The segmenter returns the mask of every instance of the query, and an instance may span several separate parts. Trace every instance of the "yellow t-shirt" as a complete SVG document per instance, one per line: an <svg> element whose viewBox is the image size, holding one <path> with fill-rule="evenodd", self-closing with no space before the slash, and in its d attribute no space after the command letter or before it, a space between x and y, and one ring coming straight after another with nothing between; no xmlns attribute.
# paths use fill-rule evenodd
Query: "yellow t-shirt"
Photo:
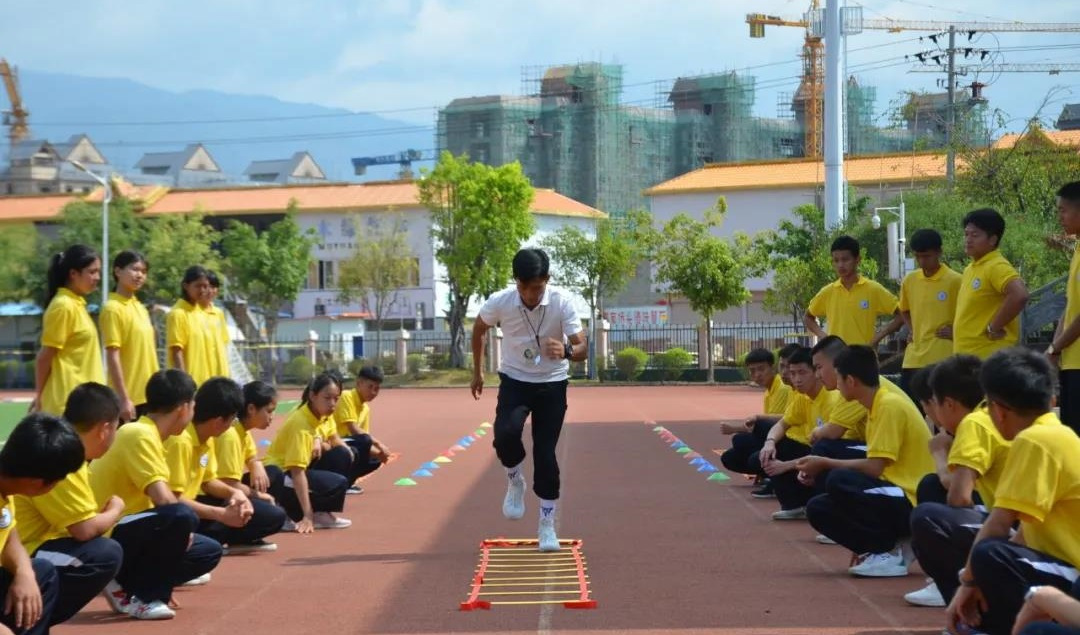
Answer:
<svg viewBox="0 0 1080 635"><path fill-rule="evenodd" d="M1066 285L1066 307L1063 322L1065 328L1075 320L1080 314L1080 244L1078 244L1071 259L1068 279ZM1080 370L1080 338L1061 351L1060 365L1062 370Z"/></svg>
<svg viewBox="0 0 1080 635"><path fill-rule="evenodd" d="M41 411L58 416L63 413L68 395L78 385L91 381L101 383L105 382L98 332L93 320L87 311L85 299L62 286L49 304L43 316L41 345L58 350L51 363L51 371L42 391Z"/></svg>
<svg viewBox="0 0 1080 635"><path fill-rule="evenodd" d="M116 293L111 293L101 313L100 322L102 337L106 348L115 348L119 350L120 362L129 396L133 404L140 405L146 402L146 385L151 375L159 370L159 365L155 340L155 332L146 307L134 297L126 298ZM108 379L111 387L116 388L110 375Z"/></svg>
<svg viewBox="0 0 1080 635"><path fill-rule="evenodd" d="M107 501L109 496L116 495L125 502L125 514L134 514L153 508L153 503L144 491L152 484L159 481L169 483L169 470L165 456L165 449L157 426L151 419L144 417L119 428L113 444L104 456L91 462L90 471L90 483L96 500Z"/></svg>
<svg viewBox="0 0 1080 635"><path fill-rule="evenodd" d="M1019 278L1019 274L997 249L977 260L967 265L964 271L958 297L953 333L953 352L969 354L985 359L998 350L1016 345L1019 340L1019 316L1006 325L1004 338L997 340L989 340L987 328L1005 298L1004 288L1012 281Z"/></svg>
<svg viewBox="0 0 1080 635"><path fill-rule="evenodd" d="M168 438L164 444L169 474L168 485L171 491L188 500L194 500L201 492L201 486L205 482L216 478L216 462L213 438L209 438L204 442L200 442L196 425L191 422L181 434Z"/></svg>
<svg viewBox="0 0 1080 635"><path fill-rule="evenodd" d="M783 420L788 426L785 432L785 436L804 445L809 445L809 438L812 431L830 421L831 412L842 399L838 391L827 390L823 386L814 399L803 393L795 392L789 402L783 416Z"/></svg>
<svg viewBox="0 0 1080 635"><path fill-rule="evenodd" d="M849 291L839 279L822 288L811 301L808 307L809 314L826 320L826 330L829 334L838 336L850 345L860 344L867 345L873 340L876 322L879 315L891 315L897 310L897 298L880 284L875 281L860 276Z"/></svg>
<svg viewBox="0 0 1080 635"><path fill-rule="evenodd" d="M1021 526L1026 546L1065 561L1076 567L1080 567L1080 462L1080 438L1051 413L1047 413L1036 420L1033 425L1019 433L1013 441L996 492L996 507L1013 510L1021 514Z"/></svg>
<svg viewBox="0 0 1080 635"><path fill-rule="evenodd" d="M89 463L85 463L78 470L70 474L46 494L34 497L16 496L14 501L17 516L20 520L20 538L28 553L32 554L44 543L51 540L70 537L68 527L95 518L102 509L97 502L90 485Z"/></svg>
<svg viewBox="0 0 1080 635"><path fill-rule="evenodd" d="M866 424L869 414L859 401L848 401L841 399L834 409L828 422L844 427L846 430L842 438L847 440L866 441ZM910 399L905 392L892 381L883 376L879 376L879 387L883 390Z"/></svg>
<svg viewBox="0 0 1080 635"><path fill-rule="evenodd" d="M961 274L943 264L932 276L927 277L920 267L905 277L900 290L899 305L900 311L909 312L912 330L912 340L906 347L903 363L905 369L921 368L938 362L952 355L953 344L951 340L937 337L936 332L940 327L953 325L955 317L958 293L962 278Z"/></svg>
<svg viewBox="0 0 1080 635"><path fill-rule="evenodd" d="M314 415L308 406L302 405L291 412L271 443L265 458L265 464L276 466L284 470L294 468L306 469L311 461L314 442L324 424L328 420L333 424L333 417L321 420Z"/></svg>
<svg viewBox="0 0 1080 635"><path fill-rule="evenodd" d="M248 462L257 457L257 448L250 432L246 430L241 422L236 422L227 430L214 440L214 453L217 463L216 473L218 478L240 480L247 469Z"/></svg>
<svg viewBox="0 0 1080 635"><path fill-rule="evenodd" d="M923 417L910 399L886 390L879 389L876 393L870 410L866 428L867 438L867 457L888 459L888 463L881 478L902 489L912 505L916 505L916 490L921 478L934 471L935 465L928 448L930 433Z"/></svg>
<svg viewBox="0 0 1080 635"><path fill-rule="evenodd" d="M966 467L972 469L979 475L974 488L979 494L985 507L992 508L994 504L994 496L1008 457L1010 442L1003 437L994 425L988 412L983 407L973 411L962 419L957 428L947 461L950 470L956 467Z"/></svg>
<svg viewBox="0 0 1080 635"><path fill-rule="evenodd" d="M793 391L788 385L783 382L779 374L775 374L770 386L765 393L764 398L763 413L781 415L785 412Z"/></svg>
<svg viewBox="0 0 1080 635"><path fill-rule="evenodd" d="M370 434L370 407L360 396L356 389L351 389L342 394L335 409L334 418L336 422L338 436L343 438L351 435L352 433L347 424L351 421L363 434Z"/></svg>
<svg viewBox="0 0 1080 635"><path fill-rule="evenodd" d="M192 378L199 386L212 376L214 365L213 359L215 331L210 330L205 312L181 298L168 313L166 325L167 348L179 347L183 352L187 372ZM173 367L170 355L168 355L169 367Z"/></svg>
<svg viewBox="0 0 1080 635"><path fill-rule="evenodd" d="M4 549L11 533L16 524L16 518L14 502L13 500L0 496L0 504L3 504L0 508L0 552Z"/></svg>
<svg viewBox="0 0 1080 635"><path fill-rule="evenodd" d="M228 359L228 348L230 341L226 319L223 311L214 305L201 309L209 335L208 342L211 349L210 359L211 365L211 376L231 377Z"/></svg>

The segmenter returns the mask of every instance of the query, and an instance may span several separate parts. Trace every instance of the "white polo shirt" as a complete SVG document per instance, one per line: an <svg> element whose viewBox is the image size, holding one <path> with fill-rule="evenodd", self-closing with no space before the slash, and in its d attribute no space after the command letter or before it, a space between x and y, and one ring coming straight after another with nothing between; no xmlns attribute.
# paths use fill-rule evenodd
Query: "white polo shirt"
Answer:
<svg viewBox="0 0 1080 635"><path fill-rule="evenodd" d="M526 309L515 286L498 292L489 297L479 312L479 317L488 325L501 327L503 338L499 371L518 381L533 383L557 382L567 379L569 375L569 361L564 359L554 360L541 355L537 340L542 342L551 337L565 343L568 337L583 331L582 325L567 292L549 284L538 305L532 310ZM540 362L535 361L540 354Z"/></svg>

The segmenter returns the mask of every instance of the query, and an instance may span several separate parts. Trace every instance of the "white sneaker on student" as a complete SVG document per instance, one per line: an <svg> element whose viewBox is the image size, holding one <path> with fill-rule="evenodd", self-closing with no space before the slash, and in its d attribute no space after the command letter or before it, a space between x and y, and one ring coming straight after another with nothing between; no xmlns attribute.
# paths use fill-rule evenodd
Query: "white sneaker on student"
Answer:
<svg viewBox="0 0 1080 635"><path fill-rule="evenodd" d="M550 518L546 518L539 521L538 540L538 547L540 552L555 552L560 550L560 544L555 529L554 519Z"/></svg>
<svg viewBox="0 0 1080 635"><path fill-rule="evenodd" d="M164 603L159 601L144 602L131 595L127 611L130 616L139 620L165 620L175 618L175 612Z"/></svg>
<svg viewBox="0 0 1080 635"><path fill-rule="evenodd" d="M773 520L802 520L806 519L806 514L805 507L800 507L786 510L783 509L775 512L771 516Z"/></svg>
<svg viewBox="0 0 1080 635"><path fill-rule="evenodd" d="M823 534L818 534L815 538L816 542L820 544L827 545L837 545L838 543L827 536Z"/></svg>
<svg viewBox="0 0 1080 635"><path fill-rule="evenodd" d="M513 520L521 519L525 513L525 496L526 482L523 476L519 474L517 477L509 479L506 493L503 504L503 514L505 518Z"/></svg>
<svg viewBox="0 0 1080 635"><path fill-rule="evenodd" d="M207 573L187 581L180 585L186 587L203 586L207 584L211 581L211 573Z"/></svg>
<svg viewBox="0 0 1080 635"><path fill-rule="evenodd" d="M113 612L119 614L128 614L128 598L127 594L119 584L115 580L111 580L106 586L102 593L104 596Z"/></svg>
<svg viewBox="0 0 1080 635"><path fill-rule="evenodd" d="M282 532L295 532L297 529L296 523L287 517L281 529Z"/></svg>
<svg viewBox="0 0 1080 635"><path fill-rule="evenodd" d="M927 607L934 607L938 608L946 606L946 602L936 584L931 579L926 586L918 590L904 594L905 601L914 606Z"/></svg>
<svg viewBox="0 0 1080 635"><path fill-rule="evenodd" d="M862 556L857 564L849 568L849 573L858 577L902 577L908 575L908 569L898 547L889 552L866 554Z"/></svg>
<svg viewBox="0 0 1080 635"><path fill-rule="evenodd" d="M313 515L313 524L315 529L338 529L350 527L352 523L348 519L337 517L330 512L315 512Z"/></svg>

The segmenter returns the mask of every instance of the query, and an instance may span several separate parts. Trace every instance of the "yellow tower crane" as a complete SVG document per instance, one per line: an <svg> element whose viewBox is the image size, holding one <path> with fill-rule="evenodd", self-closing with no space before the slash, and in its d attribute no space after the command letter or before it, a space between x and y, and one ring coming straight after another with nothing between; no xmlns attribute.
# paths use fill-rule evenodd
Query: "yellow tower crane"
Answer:
<svg viewBox="0 0 1080 635"><path fill-rule="evenodd" d="M10 144L13 150L16 144L29 136L28 116L29 112L23 107L18 85L17 70L11 67L5 59L0 58L0 76L2 76L8 98L11 106L10 110L3 111L3 124L8 127L8 135Z"/></svg>

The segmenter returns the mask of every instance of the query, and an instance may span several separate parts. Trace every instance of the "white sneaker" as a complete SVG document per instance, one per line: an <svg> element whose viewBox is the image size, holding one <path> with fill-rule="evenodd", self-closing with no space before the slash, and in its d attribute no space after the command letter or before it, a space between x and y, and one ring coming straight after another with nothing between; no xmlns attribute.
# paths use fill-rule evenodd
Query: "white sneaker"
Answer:
<svg viewBox="0 0 1080 635"><path fill-rule="evenodd" d="M315 529L338 529L350 527L352 523L348 519L337 517L332 512L315 512L313 515L313 524Z"/></svg>
<svg viewBox="0 0 1080 635"><path fill-rule="evenodd" d="M188 587L203 586L207 584L211 581L211 573L207 573L187 581L180 586ZM131 598L133 600L135 599Z"/></svg>
<svg viewBox="0 0 1080 635"><path fill-rule="evenodd" d="M940 591L937 586L932 580L926 586L918 590L904 594L905 601L914 606L927 607L945 607L946 603Z"/></svg>
<svg viewBox="0 0 1080 635"><path fill-rule="evenodd" d="M295 532L297 529L296 523L287 517L282 527L281 532Z"/></svg>
<svg viewBox="0 0 1080 635"><path fill-rule="evenodd" d="M849 573L858 577L902 577L908 575L908 569L898 547L889 552L870 554L864 554L858 563L849 568Z"/></svg>
<svg viewBox="0 0 1080 635"><path fill-rule="evenodd" d="M228 554L231 555L245 554L257 552L272 552L278 549L277 544L260 539L254 542L242 544L234 544L228 546Z"/></svg>
<svg viewBox="0 0 1080 635"><path fill-rule="evenodd" d="M783 509L773 513L771 516L773 520L806 520L806 514L805 507L800 507L798 508L783 510Z"/></svg>
<svg viewBox="0 0 1080 635"><path fill-rule="evenodd" d="M115 580L111 580L106 586L102 593L114 613L119 614L128 614L128 596L121 586Z"/></svg>
<svg viewBox="0 0 1080 635"><path fill-rule="evenodd" d="M128 614L134 618L140 620L165 620L175 618L175 612L164 603L160 601L144 602L135 597L133 595L128 603Z"/></svg>
<svg viewBox="0 0 1080 635"><path fill-rule="evenodd" d="M519 474L516 478L508 479L508 485L503 504L503 514L505 518L513 520L521 519L525 513L525 504L524 500L525 496L526 482L523 476Z"/></svg>
<svg viewBox="0 0 1080 635"><path fill-rule="evenodd" d="M815 538L816 542L820 544L827 545L837 545L838 543L827 536L823 534L818 534Z"/></svg>
<svg viewBox="0 0 1080 635"><path fill-rule="evenodd" d="M560 550L560 544L555 529L554 519L547 518L539 520L538 541L538 547L540 552L555 552Z"/></svg>

